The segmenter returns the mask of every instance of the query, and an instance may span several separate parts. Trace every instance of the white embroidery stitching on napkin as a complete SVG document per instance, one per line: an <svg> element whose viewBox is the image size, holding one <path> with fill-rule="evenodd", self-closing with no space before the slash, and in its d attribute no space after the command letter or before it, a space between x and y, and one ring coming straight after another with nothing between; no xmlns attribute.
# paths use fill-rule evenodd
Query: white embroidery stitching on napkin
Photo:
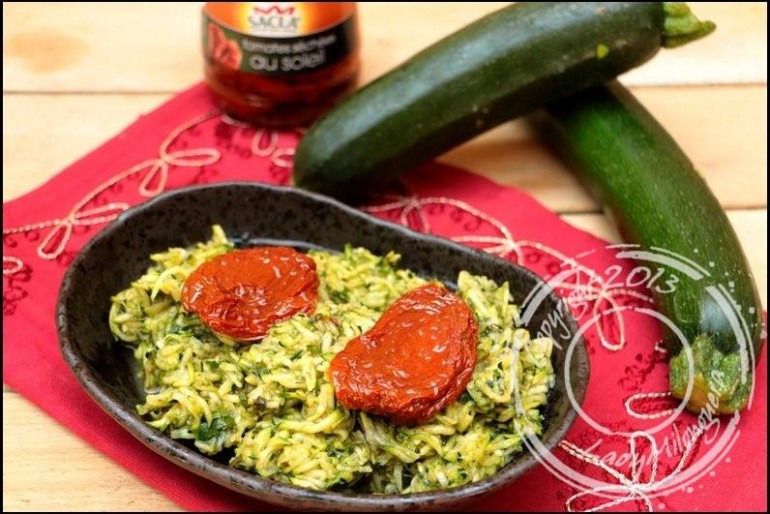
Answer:
<svg viewBox="0 0 770 514"><path fill-rule="evenodd" d="M398 219L401 224L428 233L432 230L424 209L433 205L450 206L485 221L499 231L499 235L490 236L465 235L450 237L454 242L487 245L481 249L502 258L514 255L516 262L522 263L523 255L522 248L527 247L535 249L560 261L565 265L588 275L597 286L586 284L577 285L566 282L560 283L558 287L569 290L579 290L586 295L580 297L582 301L591 302L593 315L597 320L597 332L600 342L605 349L615 352L623 349L627 342L623 317L616 315L619 336L616 342L609 341L604 329L601 305L604 300L615 314L618 306L617 298L625 296L652 303L652 298L635 290L609 285L603 277L590 268L541 242L524 240L516 241L508 228L499 220L462 201L446 197L418 197L410 193L404 196L386 195L382 197L387 202L378 205L363 207L364 211L371 213L382 213L400 209ZM412 226L409 217L413 214L418 217L419 223L417 227ZM404 189L408 190L407 186L403 185Z"/></svg>
<svg viewBox="0 0 770 514"><path fill-rule="evenodd" d="M671 480L684 469L691 453L708 428L701 425L693 434L686 445L679 460L671 473L660 480L656 480L657 472L661 453L654 438L645 432L634 432L629 438L629 447L631 458L631 474L630 478L605 463L597 456L565 440L559 443L559 447L578 460L600 468L617 480L619 484L599 487L578 492L567 499L565 506L568 512L595 512L610 508L630 501L641 500L645 505L648 512L653 512L653 506L648 494L660 488ZM650 445L651 450L650 463L651 468L648 482L640 482L643 468L644 458L638 454L636 441L640 438L646 439ZM625 494L615 499L597 505L583 511L575 510L573 506L574 502L581 498L596 495L606 500L608 494Z"/></svg>

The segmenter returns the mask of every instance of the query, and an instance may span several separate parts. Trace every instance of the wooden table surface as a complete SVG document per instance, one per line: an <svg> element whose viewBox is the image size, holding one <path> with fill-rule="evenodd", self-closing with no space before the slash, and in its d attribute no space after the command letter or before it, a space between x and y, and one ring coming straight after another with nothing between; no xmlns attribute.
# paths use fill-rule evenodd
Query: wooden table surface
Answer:
<svg viewBox="0 0 770 514"><path fill-rule="evenodd" d="M199 51L199 3L113 4L3 4L3 201L11 200L41 184L69 163L92 149L137 118L202 77L202 63ZM746 251L766 306L767 278L767 143L767 7L763 4L692 4L700 16L716 21L720 29L708 39L674 51L663 51L651 62L622 78L680 143L694 161L728 213ZM67 431L6 385L3 390L3 510L178 510L177 506ZM441 159L526 191L569 222L606 238L618 239L596 205L566 171L518 123L503 126L447 154ZM364 81L374 78L432 42L501 5L478 3L406 5L362 4Z"/></svg>

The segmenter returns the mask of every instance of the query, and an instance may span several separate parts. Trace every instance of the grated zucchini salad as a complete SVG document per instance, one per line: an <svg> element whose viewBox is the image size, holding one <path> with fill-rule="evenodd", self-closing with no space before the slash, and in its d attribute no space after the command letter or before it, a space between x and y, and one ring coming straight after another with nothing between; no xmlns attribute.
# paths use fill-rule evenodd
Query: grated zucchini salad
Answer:
<svg viewBox="0 0 770 514"><path fill-rule="evenodd" d="M338 406L328 370L330 361L353 338L369 330L383 311L404 293L428 282L410 271L396 268L400 256L392 252L379 257L362 248L347 247L340 253L310 250L320 279L318 306L312 315L300 314L274 325L260 343L243 345L213 332L195 315L184 310L179 299L184 281L197 266L234 248L219 225L214 226L212 239L190 248L175 248L150 256L153 263L144 275L113 297L108 323L116 339L133 346L147 398L136 409L150 425L176 439L190 440L201 453L212 455L227 451L231 466L271 479L313 489L352 488L361 492L393 494L419 492L461 485L491 476L522 450L522 436L542 433L542 407L554 382L551 339L531 339L529 333L518 325L518 312L506 283L499 285L484 277L461 272L457 279L457 293L470 305L479 325L478 359L472 378L461 398L427 423L413 427L398 427L376 416Z"/></svg>

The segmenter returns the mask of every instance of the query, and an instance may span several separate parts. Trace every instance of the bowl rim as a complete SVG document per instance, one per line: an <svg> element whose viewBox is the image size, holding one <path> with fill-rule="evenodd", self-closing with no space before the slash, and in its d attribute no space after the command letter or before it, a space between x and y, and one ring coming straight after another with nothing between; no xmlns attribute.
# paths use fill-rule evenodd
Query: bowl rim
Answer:
<svg viewBox="0 0 770 514"><path fill-rule="evenodd" d="M147 424L136 412L126 407L106 389L92 372L73 340L69 325L68 297L72 294L76 271L93 248L108 239L130 219L165 202L171 202L178 197L204 190L238 188L254 188L277 194L304 197L330 206L369 223L430 243L448 246L479 259L502 262L548 288L548 294L555 303L564 302L540 277L525 267L471 247L440 237L415 231L401 225L380 219L321 194L290 187L244 181L228 181L173 189L127 209L83 246L65 273L57 299L56 320L62 354L66 362L88 395L126 430L152 450L184 469L238 492L254 497L256 493L268 493L261 500L291 507L291 500L300 500L314 507L335 507L350 510L383 509L399 510L428 505L437 506L471 500L502 487L537 464L537 460L527 451L491 476L479 481L455 487L424 492L401 494L378 494L337 491L319 491L271 480L221 463L182 444ZM585 342L569 309L565 306L566 322L571 333L578 334L573 359L585 376L572 390L574 400L581 406L583 402L590 372ZM543 444L550 451L564 438L576 418L577 412L571 405L562 421Z"/></svg>

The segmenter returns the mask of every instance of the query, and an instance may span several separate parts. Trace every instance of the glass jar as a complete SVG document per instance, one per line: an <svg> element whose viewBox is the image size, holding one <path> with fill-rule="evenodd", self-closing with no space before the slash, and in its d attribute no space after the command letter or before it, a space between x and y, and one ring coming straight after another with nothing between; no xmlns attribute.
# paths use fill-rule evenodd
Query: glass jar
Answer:
<svg viewBox="0 0 770 514"><path fill-rule="evenodd" d="M359 69L359 40L356 3L278 3L258 2L254 3L210 2L203 7L203 44L206 83L224 111L235 118L261 125L274 126L295 126L307 124L322 114L355 88Z"/></svg>

